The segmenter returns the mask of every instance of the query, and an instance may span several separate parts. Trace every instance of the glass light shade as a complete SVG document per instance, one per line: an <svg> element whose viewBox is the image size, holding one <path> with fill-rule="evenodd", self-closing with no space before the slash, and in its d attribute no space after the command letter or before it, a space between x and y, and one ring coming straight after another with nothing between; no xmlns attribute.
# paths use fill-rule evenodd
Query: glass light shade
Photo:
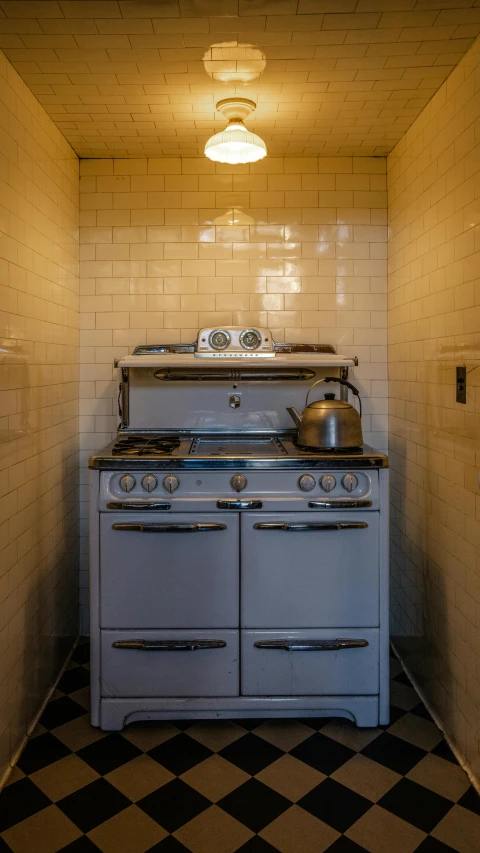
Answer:
<svg viewBox="0 0 480 853"><path fill-rule="evenodd" d="M241 121L235 120L229 124L225 130L212 136L205 145L205 155L213 161L231 164L241 164L255 162L265 157L267 152L265 143L259 136L249 131Z"/></svg>

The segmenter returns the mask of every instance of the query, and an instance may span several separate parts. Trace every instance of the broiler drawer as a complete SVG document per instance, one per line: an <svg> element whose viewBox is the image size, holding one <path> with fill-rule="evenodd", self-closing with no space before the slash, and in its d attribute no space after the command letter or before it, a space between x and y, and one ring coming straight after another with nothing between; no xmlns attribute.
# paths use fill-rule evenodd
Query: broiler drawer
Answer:
<svg viewBox="0 0 480 853"><path fill-rule="evenodd" d="M379 632L371 629L352 629L339 628L326 630L241 631L241 695L293 696L298 695L370 695L379 693Z"/></svg>
<svg viewBox="0 0 480 853"><path fill-rule="evenodd" d="M235 696L239 695L239 644L237 631L207 630L191 631L101 631L101 697L194 697Z"/></svg>
<svg viewBox="0 0 480 853"><path fill-rule="evenodd" d="M287 512L243 514L241 520L241 627L262 629L327 627L377 627L379 623L379 519L377 512L340 511L334 514L330 512L300 513Z"/></svg>

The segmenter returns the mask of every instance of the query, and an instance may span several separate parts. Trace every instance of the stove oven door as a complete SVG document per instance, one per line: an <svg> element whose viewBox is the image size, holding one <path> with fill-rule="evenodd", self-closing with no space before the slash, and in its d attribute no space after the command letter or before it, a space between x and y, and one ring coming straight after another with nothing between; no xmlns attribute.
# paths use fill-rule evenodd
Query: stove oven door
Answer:
<svg viewBox="0 0 480 853"><path fill-rule="evenodd" d="M379 625L379 521L377 512L340 511L308 513L251 513L242 515L241 536L242 565L241 570L241 626L247 628L310 628L373 627Z"/></svg>
<svg viewBox="0 0 480 853"><path fill-rule="evenodd" d="M236 628L239 621L239 517L237 513L150 513L122 513L102 513L100 525L101 589L100 603L101 627L121 629L155 628Z"/></svg>

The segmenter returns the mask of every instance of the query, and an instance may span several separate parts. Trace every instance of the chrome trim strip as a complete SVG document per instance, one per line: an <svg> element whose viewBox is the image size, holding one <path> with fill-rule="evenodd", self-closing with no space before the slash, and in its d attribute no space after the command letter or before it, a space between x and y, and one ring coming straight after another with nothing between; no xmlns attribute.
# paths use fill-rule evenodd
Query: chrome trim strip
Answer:
<svg viewBox="0 0 480 853"><path fill-rule="evenodd" d="M193 651L205 649L214 649L226 647L227 643L221 640L156 640L148 641L143 639L116 641L111 644L113 648L128 650L151 651Z"/></svg>
<svg viewBox="0 0 480 853"><path fill-rule="evenodd" d="M323 640L299 640L280 639L272 640L258 641L254 643L254 648L275 650L294 651L336 651L345 649L360 648L367 647L369 644L367 640L361 639L345 639Z"/></svg>
<svg viewBox="0 0 480 853"><path fill-rule="evenodd" d="M168 524L154 524L141 523L117 523L112 525L112 530L132 532L131 531L150 533L188 533L221 531L227 529L227 525L214 523Z"/></svg>
<svg viewBox="0 0 480 853"><path fill-rule="evenodd" d="M167 511L171 509L171 504L167 503L157 503L135 502L108 502L105 508L112 510L122 510L128 511L135 510L158 511Z"/></svg>
<svg viewBox="0 0 480 853"><path fill-rule="evenodd" d="M261 509L263 506L263 502L259 500L217 500L216 508L223 509Z"/></svg>
<svg viewBox="0 0 480 853"><path fill-rule="evenodd" d="M281 522L261 522L253 525L254 529L270 531L303 532L318 531L336 531L352 529L363 529L368 528L368 524L364 522L337 522L315 523L292 523L292 524Z"/></svg>
<svg viewBox="0 0 480 853"><path fill-rule="evenodd" d="M353 509L368 508L372 507L372 500L366 500L321 500L317 501L309 501L308 506L309 508L330 509Z"/></svg>
<svg viewBox="0 0 480 853"><path fill-rule="evenodd" d="M121 393L121 407L122 411L121 428L128 428L129 420L129 368L123 366L121 369L122 378Z"/></svg>
<svg viewBox="0 0 480 853"><path fill-rule="evenodd" d="M226 382L249 381L271 381L310 380L315 376L315 372L306 368L273 368L269 370L262 368L253 369L235 368L192 368L170 367L166 366L155 371L154 376L157 380L168 381L215 381Z"/></svg>

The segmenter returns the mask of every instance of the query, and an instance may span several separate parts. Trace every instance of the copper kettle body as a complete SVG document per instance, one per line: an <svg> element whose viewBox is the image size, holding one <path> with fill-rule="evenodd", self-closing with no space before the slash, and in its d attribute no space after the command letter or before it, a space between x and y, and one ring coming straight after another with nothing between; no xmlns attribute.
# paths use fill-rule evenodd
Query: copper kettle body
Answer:
<svg viewBox="0 0 480 853"><path fill-rule="evenodd" d="M358 389L350 383L337 377L327 377L311 386L307 395L306 405L302 415L293 407L286 408L298 429L297 443L301 446L318 449L354 449L362 446L363 440L361 421L361 402ZM360 412L348 402L335 399L335 394L325 394L325 399L315 401L308 405L308 396L315 385L322 381L327 382L335 382L347 386L359 400Z"/></svg>

